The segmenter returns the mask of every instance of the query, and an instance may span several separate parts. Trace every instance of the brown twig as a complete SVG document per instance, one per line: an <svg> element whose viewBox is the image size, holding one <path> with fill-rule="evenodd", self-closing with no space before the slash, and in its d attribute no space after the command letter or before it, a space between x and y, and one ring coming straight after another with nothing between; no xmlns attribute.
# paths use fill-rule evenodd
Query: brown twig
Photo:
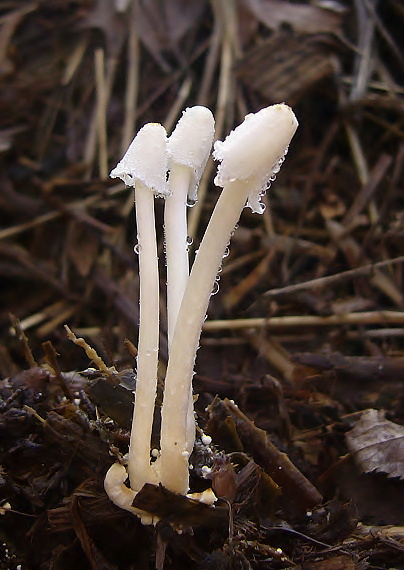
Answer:
<svg viewBox="0 0 404 570"><path fill-rule="evenodd" d="M388 311L371 311L367 312L350 313L338 315L338 314L327 316L295 315L291 316L262 318L215 320L204 322L203 330L207 332L210 331L246 329L253 328L266 328L269 330L300 327L319 327L323 326L364 325L388 323L391 324L404 324L404 312Z"/></svg>
<svg viewBox="0 0 404 570"><path fill-rule="evenodd" d="M361 277L371 275L377 269L387 266L404 262L404 256L400 256L395 258L382 261L341 272L337 274L310 280L308 281L280 288L270 290L264 293L263 296L274 297L288 294L297 293L295 292L311 289L322 288L330 285L340 283L357 277Z"/></svg>

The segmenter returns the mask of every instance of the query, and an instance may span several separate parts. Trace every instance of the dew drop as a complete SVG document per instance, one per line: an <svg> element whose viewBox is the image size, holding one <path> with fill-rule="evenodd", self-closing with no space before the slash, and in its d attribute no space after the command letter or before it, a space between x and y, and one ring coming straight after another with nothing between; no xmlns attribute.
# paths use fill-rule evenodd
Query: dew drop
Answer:
<svg viewBox="0 0 404 570"><path fill-rule="evenodd" d="M140 244L137 243L134 247L134 253L138 255L140 254L141 248Z"/></svg>
<svg viewBox="0 0 404 570"><path fill-rule="evenodd" d="M186 239L186 242L188 246L191 246L193 243L193 239L192 237L188 235Z"/></svg>
<svg viewBox="0 0 404 570"><path fill-rule="evenodd" d="M224 258L228 257L228 256L230 252L229 247L227 246L224 251L222 258Z"/></svg>
<svg viewBox="0 0 404 570"><path fill-rule="evenodd" d="M187 201L187 206L191 208L195 206L197 202L197 200L195 200L188 198Z"/></svg>
<svg viewBox="0 0 404 570"><path fill-rule="evenodd" d="M218 281L214 280L216 281L214 282L211 294L212 296L217 294L219 291L219 285Z"/></svg>
<svg viewBox="0 0 404 570"><path fill-rule="evenodd" d="M211 444L212 440L213 439L209 436L205 434L203 434L201 438L202 443L206 446Z"/></svg>
<svg viewBox="0 0 404 570"><path fill-rule="evenodd" d="M235 233L239 226L238 225L237 223L232 231L231 230L230 237L233 237Z"/></svg>

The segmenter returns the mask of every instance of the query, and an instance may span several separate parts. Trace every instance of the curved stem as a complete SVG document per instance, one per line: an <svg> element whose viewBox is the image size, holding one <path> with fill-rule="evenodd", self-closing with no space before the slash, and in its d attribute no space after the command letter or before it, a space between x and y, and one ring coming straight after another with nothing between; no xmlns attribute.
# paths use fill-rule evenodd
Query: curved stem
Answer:
<svg viewBox="0 0 404 570"><path fill-rule="evenodd" d="M201 331L215 279L232 232L238 221L248 195L248 186L243 182L235 181L225 186L217 203L202 241L191 271L178 316L174 335L172 341L169 361L167 370L162 411L160 472L161 483L171 491L184 494L188 492L188 473L189 441L187 441L187 424L190 387L192 383L193 369Z"/></svg>

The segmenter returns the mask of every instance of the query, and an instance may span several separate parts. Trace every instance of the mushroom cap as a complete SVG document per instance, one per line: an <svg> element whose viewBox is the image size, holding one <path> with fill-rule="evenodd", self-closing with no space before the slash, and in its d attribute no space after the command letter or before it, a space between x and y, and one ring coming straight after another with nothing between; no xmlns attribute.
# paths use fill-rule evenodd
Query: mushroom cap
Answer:
<svg viewBox="0 0 404 570"><path fill-rule="evenodd" d="M215 141L213 157L220 162L215 180L215 184L222 187L226 184L236 180L245 181L249 191L247 205L251 207L252 211L260 213L264 212L264 205L260 202L260 198L270 184L271 180L279 170L298 124L297 120L291 108L284 104L277 104L263 109L256 113L247 115L244 121L229 134L224 141Z"/></svg>
<svg viewBox="0 0 404 570"><path fill-rule="evenodd" d="M110 178L121 178L124 183L129 186L135 186L136 181L140 181L151 190L157 194L163 196L168 194L166 176L168 165L167 138L166 131L162 125L157 123L148 123L141 128L138 132L121 161L118 164L110 173Z"/></svg>
<svg viewBox="0 0 404 570"><path fill-rule="evenodd" d="M168 140L169 168L176 164L189 167L192 171L191 183L188 192L189 199L196 200L197 187L207 162L211 150L214 134L214 118L210 110L203 106L195 106L186 108Z"/></svg>

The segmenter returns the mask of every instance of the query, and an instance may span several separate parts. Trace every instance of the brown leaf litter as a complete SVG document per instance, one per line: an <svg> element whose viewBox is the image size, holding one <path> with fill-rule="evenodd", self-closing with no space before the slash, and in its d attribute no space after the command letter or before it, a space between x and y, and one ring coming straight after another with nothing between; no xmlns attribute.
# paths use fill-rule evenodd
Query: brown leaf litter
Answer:
<svg viewBox="0 0 404 570"><path fill-rule="evenodd" d="M404 416L403 379L403 260L404 204L402 195L404 158L403 95L404 76L403 9L397 0L351 2L250 0L152 1L135 0L15 1L0 7L0 155L1 167L0 190L0 567L8 570L67 569L289 569L320 570L400 568L404 563L402 452ZM133 194L107 177L138 128L148 121L161 122L170 131L184 108L198 103L209 107L216 117L216 138L221 139L247 114L275 102L292 104L300 124L284 168L268 194L266 211L260 219L244 212L223 265L219 292L212 299L198 354L194 383L199 428L213 437L211 446L197 440L192 458L191 487L196 493L213 486L220 499L214 508L148 485L135 497L138 505L161 517L157 527L143 527L135 516L112 505L102 487L107 468L127 452L135 383L134 371L139 318L137 263L134 253ZM191 256L197 248L218 193L213 184L214 165L209 164L199 189L199 202L190 212ZM159 404L167 359L166 316L161 317ZM88 354L66 338L65 324L95 352ZM152 443L158 445L159 413L155 414ZM161 271L165 272L160 231ZM162 207L156 203L157 219L161 221Z"/></svg>

